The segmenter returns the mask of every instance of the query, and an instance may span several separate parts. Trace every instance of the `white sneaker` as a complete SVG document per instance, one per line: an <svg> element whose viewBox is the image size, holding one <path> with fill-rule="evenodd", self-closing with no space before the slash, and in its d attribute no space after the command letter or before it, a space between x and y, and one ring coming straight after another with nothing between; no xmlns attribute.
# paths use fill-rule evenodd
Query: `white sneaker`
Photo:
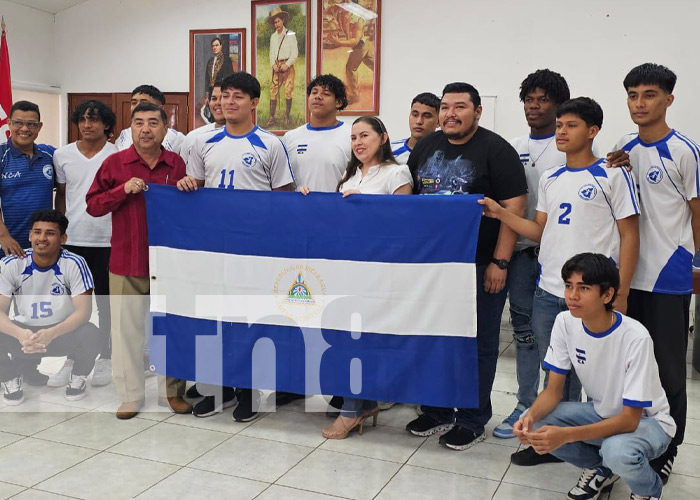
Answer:
<svg viewBox="0 0 700 500"><path fill-rule="evenodd" d="M51 387L64 387L68 384L70 380L70 376L72 372L74 361L67 358L62 368L55 374L49 377L47 385Z"/></svg>
<svg viewBox="0 0 700 500"><path fill-rule="evenodd" d="M92 380L92 386L102 386L107 385L111 382L112 374L112 366L111 359L106 359L98 358L95 363Z"/></svg>

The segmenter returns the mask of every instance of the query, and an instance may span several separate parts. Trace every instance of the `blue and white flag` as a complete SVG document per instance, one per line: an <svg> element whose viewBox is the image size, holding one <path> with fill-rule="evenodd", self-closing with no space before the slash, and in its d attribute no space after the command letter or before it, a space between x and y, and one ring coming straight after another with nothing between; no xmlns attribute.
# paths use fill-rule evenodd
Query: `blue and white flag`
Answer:
<svg viewBox="0 0 700 500"><path fill-rule="evenodd" d="M482 209L473 195L447 197L356 195L344 199L337 193L312 193L237 191L206 189L184 194L171 187L152 185L146 195L150 246L151 310L153 318L152 361L159 373L198 382L311 394L329 394L367 399L455 407L478 407L475 252Z"/></svg>

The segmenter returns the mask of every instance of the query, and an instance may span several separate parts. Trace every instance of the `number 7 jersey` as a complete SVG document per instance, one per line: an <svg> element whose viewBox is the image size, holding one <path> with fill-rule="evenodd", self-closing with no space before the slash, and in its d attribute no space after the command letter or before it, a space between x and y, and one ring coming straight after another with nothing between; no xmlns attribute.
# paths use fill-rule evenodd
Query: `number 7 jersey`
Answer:
<svg viewBox="0 0 700 500"><path fill-rule="evenodd" d="M552 168L543 173L539 183L537 211L548 214L541 241L539 257L540 274L538 278L538 286L551 294L563 298L564 286L560 269L568 259L581 252L593 252L606 255L618 263L620 238L616 222L639 213L639 205L631 175L623 168L606 168L604 158L587 167L576 169L564 165Z"/></svg>

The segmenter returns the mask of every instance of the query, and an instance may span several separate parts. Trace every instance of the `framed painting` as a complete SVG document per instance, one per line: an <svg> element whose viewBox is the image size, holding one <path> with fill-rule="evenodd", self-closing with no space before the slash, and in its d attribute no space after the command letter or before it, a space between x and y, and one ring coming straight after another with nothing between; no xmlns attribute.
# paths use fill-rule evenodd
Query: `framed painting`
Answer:
<svg viewBox="0 0 700 500"><path fill-rule="evenodd" d="M263 128L279 134L302 125L308 121L308 111L306 103L306 87L310 79L310 0L294 0L283 2L267 0L253 0L251 4L252 48L252 73L261 83L261 95L256 114L257 124Z"/></svg>
<svg viewBox="0 0 700 500"><path fill-rule="evenodd" d="M343 115L379 114L380 41L381 11L381 0L318 0L318 20L317 74L332 74L343 80L346 86L349 104L346 109L339 113Z"/></svg>
<svg viewBox="0 0 700 500"><path fill-rule="evenodd" d="M189 107L190 113L189 126L190 130L209 123L213 121L208 105L211 89L215 81L221 79L238 71L245 71L246 39L246 28L234 29L202 30L190 30L190 78Z"/></svg>

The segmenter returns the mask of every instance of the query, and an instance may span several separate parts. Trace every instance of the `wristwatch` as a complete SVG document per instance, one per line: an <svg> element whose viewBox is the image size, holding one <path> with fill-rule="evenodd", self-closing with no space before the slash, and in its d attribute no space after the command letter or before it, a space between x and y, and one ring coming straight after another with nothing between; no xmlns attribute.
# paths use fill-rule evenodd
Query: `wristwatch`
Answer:
<svg viewBox="0 0 700 500"><path fill-rule="evenodd" d="M490 263L493 263L497 265L499 269L504 270L508 269L509 261L507 261L509 260L492 258Z"/></svg>

